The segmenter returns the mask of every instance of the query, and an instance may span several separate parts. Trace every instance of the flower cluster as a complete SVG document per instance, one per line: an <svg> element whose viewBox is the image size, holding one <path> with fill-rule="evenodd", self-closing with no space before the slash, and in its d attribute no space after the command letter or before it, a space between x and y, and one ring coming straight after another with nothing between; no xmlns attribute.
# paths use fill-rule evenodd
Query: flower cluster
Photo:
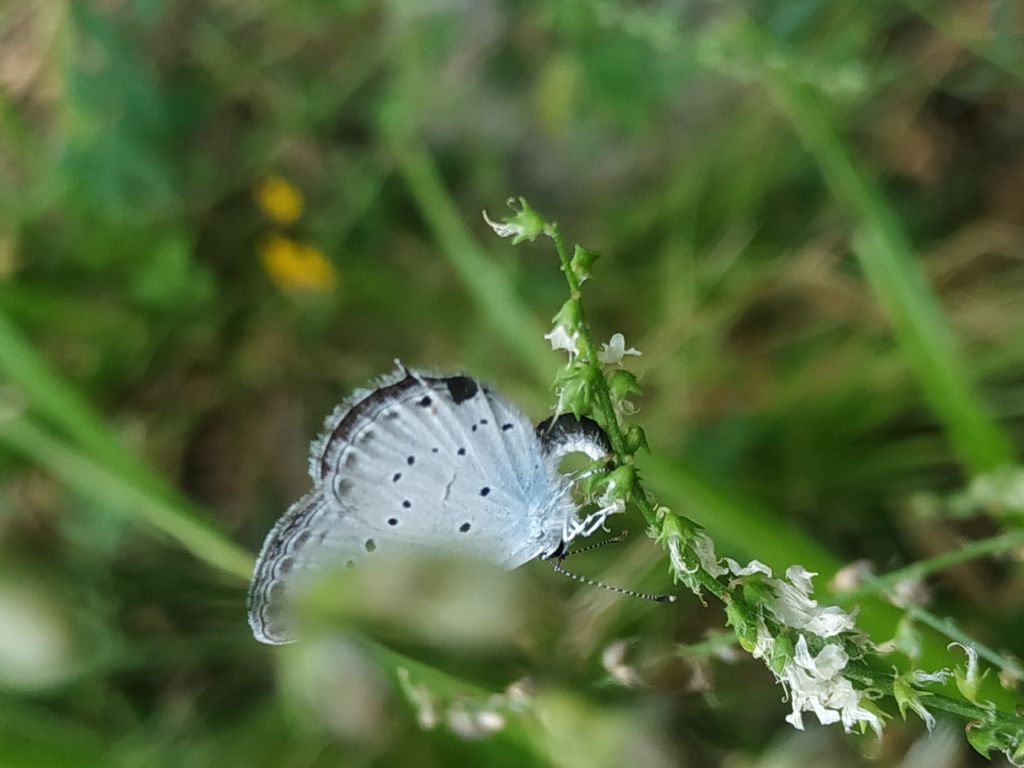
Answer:
<svg viewBox="0 0 1024 768"><path fill-rule="evenodd" d="M508 714L520 715L530 704L529 681L524 680L513 683L502 694L494 694L480 698L462 695L447 703L438 694L423 683L414 683L408 670L400 666L397 670L397 680L402 691L416 711L418 723L425 730L433 730L443 722L453 734L465 740L480 740L503 730L506 726Z"/></svg>
<svg viewBox="0 0 1024 768"><path fill-rule="evenodd" d="M863 640L853 634L855 629L854 617L835 606L821 606L812 598L814 574L799 566L789 567L785 579L775 578L771 568L756 560L744 566L729 558L716 557L713 541L694 523L670 514L664 508L658 512L662 523L660 537L668 552L674 577L699 594L702 585L697 576L702 573L715 579L727 575L733 576L731 598L726 610L743 647L755 657L764 660L788 695L793 709L786 719L797 729L803 729L803 712L813 712L822 724L841 723L847 732L860 725L881 734L882 718L869 703L866 696L845 673L850 659L848 646L860 652Z"/></svg>
<svg viewBox="0 0 1024 768"><path fill-rule="evenodd" d="M303 194L286 179L277 175L271 175L260 181L253 189L253 197L264 214L275 226L276 230L261 240L258 247L258 254L266 273L277 286L286 291L300 293L328 293L334 288L338 277L337 269L319 248L299 238L283 233L280 229L285 228L290 229L301 217L305 204Z"/></svg>
<svg viewBox="0 0 1024 768"><path fill-rule="evenodd" d="M695 523L652 501L632 464L636 453L647 445L643 429L623 421L636 410L630 398L640 394L638 379L622 366L626 357L640 355L619 332L598 347L584 318L580 287L589 277L597 255L577 245L569 255L555 223L545 221L521 198L509 202L514 214L500 223L483 216L498 235L521 243L545 235L554 242L569 289L569 298L553 318L551 331L544 336L554 350L566 351L569 359L556 378L557 412L593 417L605 429L613 447L615 469L595 468L575 480L593 510L566 532L566 539L591 534L632 502L644 516L651 534L667 551L672 577L702 598L705 591L724 602L727 620L743 649L764 662L785 691L792 708L785 720L798 729L804 729L804 713L812 713L821 724L840 723L846 731L882 733L885 715L872 701L882 696L892 696L903 718L912 710L931 731L936 721L928 706L967 716L967 739L982 755L999 750L1015 765L1024 766L1024 721L980 698L977 652L966 645L959 645L967 654L967 665L950 670L880 671L881 654L899 650L915 663L920 656L910 622L901 622L897 637L883 646L874 645L856 629L855 614L814 600L813 572L799 565L790 566L782 579L757 559L745 565L716 555L713 540ZM973 487L973 497L988 506L1020 512L1023 486L1018 468ZM634 684L635 676L623 660L624 646L612 646L602 659L610 674L624 684ZM866 564L860 563L836 575L835 589L849 591L872 577ZM919 582L898 583L890 598L898 607L918 603L923 585ZM955 680L960 698L949 696L949 679ZM944 692L927 686L946 686Z"/></svg>
<svg viewBox="0 0 1024 768"><path fill-rule="evenodd" d="M813 574L800 566L790 566L784 579L774 578L771 569L756 560L744 567L727 557L724 562L746 593L754 596L753 602L760 608L753 645L747 648L755 658L762 658L775 674L777 680L789 694L792 710L786 719L797 729L803 729L802 713L813 712L822 725L840 722L848 733L857 725L867 726L880 736L882 729L881 717L867 704L866 697L844 673L850 660L847 644L862 651L862 639L849 635L855 628L854 617L835 606L820 606L811 596ZM809 642L813 642L818 650L812 654Z"/></svg>

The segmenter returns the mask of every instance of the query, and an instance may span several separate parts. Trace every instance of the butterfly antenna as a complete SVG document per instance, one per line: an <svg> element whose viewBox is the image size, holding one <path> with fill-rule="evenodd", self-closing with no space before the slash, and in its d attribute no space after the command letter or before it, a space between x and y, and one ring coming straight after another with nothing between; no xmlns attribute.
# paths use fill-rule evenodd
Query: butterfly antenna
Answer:
<svg viewBox="0 0 1024 768"><path fill-rule="evenodd" d="M613 586L564 570L561 565L563 558L561 557L553 560L553 569L558 573L566 576L577 582L605 589L620 594L654 602L667 603L675 602L676 598L674 595L645 593ZM602 543L607 543L617 540L613 539Z"/></svg>
<svg viewBox="0 0 1024 768"><path fill-rule="evenodd" d="M576 550L568 551L561 555L558 559L563 560L569 557L597 549L607 545L619 543L625 539L628 535L628 530L623 530L622 532L611 538L593 543Z"/></svg>

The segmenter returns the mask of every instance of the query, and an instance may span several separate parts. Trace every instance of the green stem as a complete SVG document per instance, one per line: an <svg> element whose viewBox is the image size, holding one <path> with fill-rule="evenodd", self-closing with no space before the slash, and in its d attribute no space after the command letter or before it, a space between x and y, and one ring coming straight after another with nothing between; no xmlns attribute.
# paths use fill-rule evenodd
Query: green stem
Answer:
<svg viewBox="0 0 1024 768"><path fill-rule="evenodd" d="M578 311L577 342L582 360L593 370L594 412L600 419L611 443L617 464L632 463L633 457L627 452L621 426L614 408L593 337L582 307L579 281L573 270L569 255L556 223L548 223L545 230L554 243L570 291L571 301L575 302ZM746 603L741 592L733 594L702 566L697 555L689 546L683 553L686 566L701 586L723 602L729 601L746 623L755 624L758 612ZM998 711L986 710L968 701L929 692L929 703L936 708L957 714L970 720L1011 723L1010 716ZM853 663L849 668L849 677L859 682L867 689L879 690L889 697L895 695L891 675L880 673L864 663ZM648 524L660 531L666 521L658 526L658 517L653 504L638 476L634 474L632 497ZM979 542L971 550L981 553L993 551L993 542ZM977 644L964 637L965 643L978 648L979 654L991 660ZM926 623L951 637L947 629L921 619ZM666 509L663 514L679 518ZM997 546L1006 547L1006 541L1001 541Z"/></svg>
<svg viewBox="0 0 1024 768"><path fill-rule="evenodd" d="M150 492L119 471L96 461L22 417L0 418L0 444L44 466L77 491L119 511L131 519L141 519L175 539L196 557L241 580L248 580L252 570L252 556L214 527L199 510L172 501Z"/></svg>
<svg viewBox="0 0 1024 768"><path fill-rule="evenodd" d="M583 309L581 300L580 283L572 268L570 258L556 223L547 223L546 232L554 243L572 298L577 304L579 313L578 342L582 348L580 354L594 373L593 383L596 402L594 407L609 438L617 464L633 464L633 458L627 451L625 441L602 369L597 348ZM688 550L684 556L688 567L696 571L695 575L701 585L723 602L729 597L729 592L718 580L705 570L694 553ZM639 478L635 472L631 497L649 526L658 530L659 522L655 506ZM671 511L666 510L663 514L675 516Z"/></svg>
<svg viewBox="0 0 1024 768"><path fill-rule="evenodd" d="M948 639L974 649L980 658L984 659L1000 669L1008 672L1019 679L1024 679L1024 670L1019 663L999 653L962 631L948 618L941 618L926 609L910 604L905 609L909 616L939 633Z"/></svg>
<svg viewBox="0 0 1024 768"><path fill-rule="evenodd" d="M585 318L580 300L580 284L572 269L568 253L560 234L557 224L549 224L547 231L554 243L561 262L561 268L566 278L572 298L579 307L580 328L578 341L583 347L581 354L589 366L595 371L594 388L597 401L596 410L601 416L618 464L632 463L627 453L624 439L601 368L598 352ZM653 509L645 511L641 508L648 523L653 525L654 521Z"/></svg>
<svg viewBox="0 0 1024 768"><path fill-rule="evenodd" d="M969 561L990 555L1013 550L1024 545L1024 530L1012 530L996 536L971 542L959 548L909 565L869 580L861 588L845 594L848 599L855 600L868 594L884 592L894 587L900 582L921 577Z"/></svg>
<svg viewBox="0 0 1024 768"><path fill-rule="evenodd" d="M954 341L954 336L926 279L899 220L880 189L872 183L850 155L818 101L808 89L774 68L766 68L763 83L799 138L815 160L833 196L847 209L854 221L853 249L878 301L890 319L896 337L920 383L924 395L946 427L951 444L972 472L986 472L1014 462L1015 454L1012 443L974 387ZM752 46L765 45L758 32L752 29Z"/></svg>

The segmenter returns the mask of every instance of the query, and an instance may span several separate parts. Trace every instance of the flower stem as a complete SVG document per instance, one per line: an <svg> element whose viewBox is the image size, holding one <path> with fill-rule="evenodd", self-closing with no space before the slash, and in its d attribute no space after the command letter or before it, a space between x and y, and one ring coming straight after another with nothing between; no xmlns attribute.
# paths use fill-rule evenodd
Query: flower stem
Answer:
<svg viewBox="0 0 1024 768"><path fill-rule="evenodd" d="M598 352L593 340L589 325L586 321L580 299L580 283L573 271L570 260L557 224L551 223L547 229L547 233L553 241L561 263L561 268L566 278L572 298L578 305L580 318L578 343L582 346L582 356L586 362L598 375L594 377L594 389L597 401L595 409L601 417L618 464L631 463L631 458L626 452L625 442L604 377L601 373ZM653 510L645 511L641 509L648 524L654 524Z"/></svg>
<svg viewBox="0 0 1024 768"><path fill-rule="evenodd" d="M593 382L595 399L594 410L600 419L609 439L618 465L631 464L634 458L628 453L624 436L607 384L590 327L586 320L581 300L580 282L573 270L569 255L561 236L557 223L549 222L544 230L554 243L570 292L571 300L577 304L579 321L577 342L580 347L581 357L594 372ZM664 522L659 521L655 506L639 478L639 473L634 473L631 497L648 525L657 531ZM686 552L687 566L696 570L696 577L702 586L724 603L729 596L729 590L713 576L704 569L696 555L687 548ZM673 512L667 510L662 514L675 516Z"/></svg>

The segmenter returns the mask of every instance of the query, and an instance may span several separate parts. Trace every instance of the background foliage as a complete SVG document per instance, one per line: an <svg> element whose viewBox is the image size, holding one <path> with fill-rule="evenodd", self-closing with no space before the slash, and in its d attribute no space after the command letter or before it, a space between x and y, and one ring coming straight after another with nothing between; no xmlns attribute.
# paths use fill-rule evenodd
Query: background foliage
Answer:
<svg viewBox="0 0 1024 768"><path fill-rule="evenodd" d="M440 614L472 616L489 595L405 584L381 596L368 575L348 585L350 639L271 651L253 642L244 621L244 590L251 554L277 515L304 490L306 445L336 401L401 358L406 364L484 376L539 420L553 404L548 386L562 360L542 340L565 286L548 249L497 242L478 214L519 193L601 257L586 288L591 321L600 337L619 331L643 352L641 413L654 453L642 466L648 485L674 508L706 525L726 555L821 570L820 590L839 565L866 557L883 572L1019 526L1024 503L1019 475L994 472L1019 457L1024 411L1024 21L1015 2L842 4L803 0L743 3L506 2L181 2L8 2L0 12L0 755L9 766L418 764L703 765L970 765L961 735L893 724L881 745L824 729L796 735L782 719L788 708L760 663L726 663L706 633L721 630L721 614L686 596L668 608L578 588L535 564L509 577L508 629L493 639L416 631ZM1024 579L1018 550L952 567L930 579L930 609L1003 654L1022 653ZM639 589L669 589L662 556L642 535L576 564L590 575ZM482 742L417 726L416 685L442 701L456 732L472 735L452 713L505 709L509 727ZM898 610L874 611L868 630L879 643L895 633ZM522 716L515 696L487 699L517 681L534 692Z"/></svg>

